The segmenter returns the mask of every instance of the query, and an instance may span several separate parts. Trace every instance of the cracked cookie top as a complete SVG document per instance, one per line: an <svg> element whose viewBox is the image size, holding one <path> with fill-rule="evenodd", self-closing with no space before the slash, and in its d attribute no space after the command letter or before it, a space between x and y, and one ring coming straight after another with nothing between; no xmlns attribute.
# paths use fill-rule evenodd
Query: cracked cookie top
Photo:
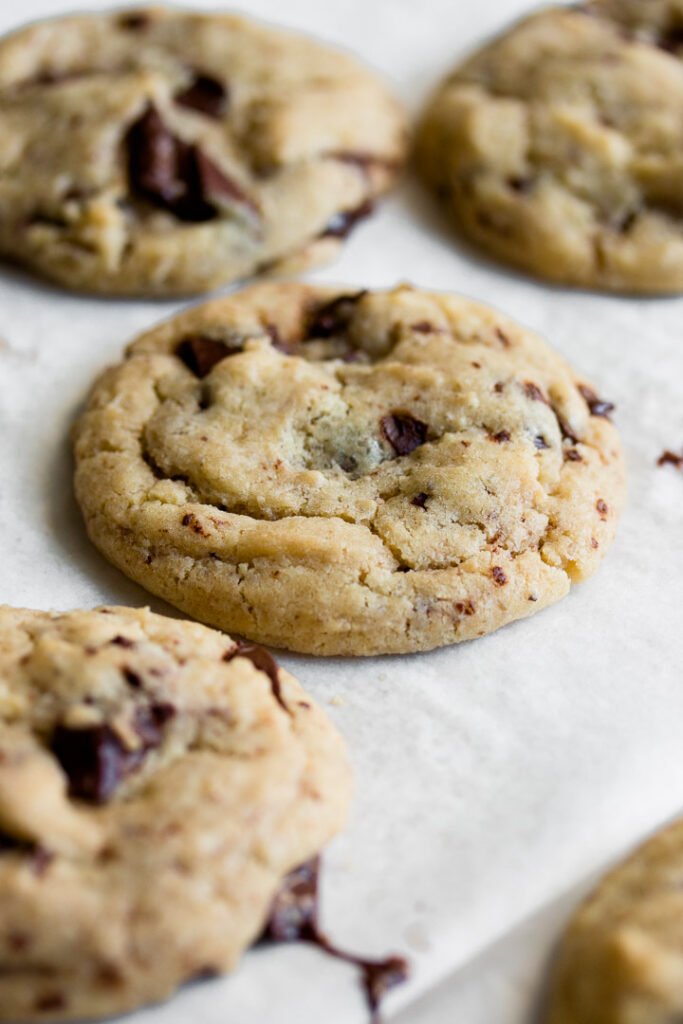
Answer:
<svg viewBox="0 0 683 1024"><path fill-rule="evenodd" d="M640 293L663 293L683 290L683 189L681 173L683 142L683 4L678 0L598 0L584 5L551 8L532 15L480 50L445 80L427 108L420 127L417 151L422 174L451 209L459 228L488 252L545 279L593 288Z"/></svg>
<svg viewBox="0 0 683 1024"><path fill-rule="evenodd" d="M125 361L102 375L76 428L76 489L91 537L108 558L149 589L204 621L274 645L323 654L362 654L418 650L477 636L550 603L595 569L613 537L623 492L621 454L607 403L537 337L492 310L464 299L404 287L376 293L291 283L258 286L188 311L150 331L131 344Z"/></svg>
<svg viewBox="0 0 683 1024"><path fill-rule="evenodd" d="M330 258L356 223L371 212L373 200L391 184L404 150L404 117L383 84L349 57L306 39L232 15L192 13L157 8L75 16L33 24L0 42L0 252L72 288L103 293L169 295L202 291L282 264L301 267Z"/></svg>
<svg viewBox="0 0 683 1024"><path fill-rule="evenodd" d="M0 893L3 909L0 937L0 1020L51 1021L110 1016L165 997L186 980L229 970L262 930L275 892L288 872L318 852L343 823L349 798L349 775L344 745L326 717L266 651L193 623L126 608L50 613L4 607L0 609Z"/></svg>

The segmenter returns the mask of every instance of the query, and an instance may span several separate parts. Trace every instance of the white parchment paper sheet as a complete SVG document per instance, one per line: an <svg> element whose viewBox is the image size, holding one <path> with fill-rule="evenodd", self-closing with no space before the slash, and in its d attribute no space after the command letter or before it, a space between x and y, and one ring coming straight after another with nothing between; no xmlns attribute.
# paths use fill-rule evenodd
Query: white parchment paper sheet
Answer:
<svg viewBox="0 0 683 1024"><path fill-rule="evenodd" d="M628 462L630 497L618 538L597 576L553 608L480 641L425 655L351 661L282 656L344 732L354 759L357 792L349 826L326 856L323 922L338 942L367 953L406 952L414 962L413 979L386 1006L404 1024L525 1020L545 950L574 897L557 898L683 805L682 544L683 474L654 464L663 447L683 447L683 299L638 300L606 297L546 287L488 263L454 243L430 201L409 181L350 240L339 262L314 276L355 286L389 286L403 279L487 301L541 332L615 404ZM115 602L169 611L105 562L87 543L71 491L68 427L95 373L118 356L131 335L179 309L179 304L108 301L69 296L5 269L0 279L0 602L59 609ZM388 76L413 111L460 54L528 8L519 0L288 0L248 0L248 12L291 25L353 50ZM290 1024L360 1024L368 1017L352 970L306 947L251 951L234 977L189 988L168 1004L133 1015L130 1024ZM57 0L2 1L0 30L60 10Z"/></svg>

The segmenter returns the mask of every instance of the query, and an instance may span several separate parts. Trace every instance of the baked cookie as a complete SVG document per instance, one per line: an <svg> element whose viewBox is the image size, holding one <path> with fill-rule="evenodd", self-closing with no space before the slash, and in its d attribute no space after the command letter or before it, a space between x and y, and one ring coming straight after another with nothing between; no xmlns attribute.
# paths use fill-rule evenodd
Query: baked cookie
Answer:
<svg viewBox="0 0 683 1024"><path fill-rule="evenodd" d="M198 619L274 645L317 654L369 654L416 651L479 636L555 601L596 569L612 539L624 493L618 436L607 415L611 409L538 338L496 312L465 299L402 287L377 294L289 283L261 285L190 310L137 338L122 363L102 375L75 430L76 490L91 538L109 559L146 587Z"/></svg>
<svg viewBox="0 0 683 1024"><path fill-rule="evenodd" d="M609 874L575 915L563 940L552 988L547 1019L550 1024L675 1024L683 1018L683 822L679 821L657 834Z"/></svg>
<svg viewBox="0 0 683 1024"><path fill-rule="evenodd" d="M0 618L0 1021L53 1021L108 1016L166 997L185 980L230 970L264 926L274 894L288 872L321 848L343 824L349 798L349 773L342 739L297 683L263 649L241 644L199 625L126 608L47 613L3 607Z"/></svg>
<svg viewBox="0 0 683 1024"><path fill-rule="evenodd" d="M352 227L371 212L373 200L391 184L404 152L404 115L381 82L350 58L309 40L232 15L188 13L172 9L158 8L69 17L34 24L0 41L0 252L75 290L150 296L200 292L270 268L298 269L331 259Z"/></svg>
<svg viewBox="0 0 683 1024"><path fill-rule="evenodd" d="M683 290L683 3L679 0L596 0L588 5L550 8L525 19L470 58L444 82L428 106L420 128L417 155L422 174L444 200L462 231L489 253L544 279L591 288L640 293L663 293Z"/></svg>

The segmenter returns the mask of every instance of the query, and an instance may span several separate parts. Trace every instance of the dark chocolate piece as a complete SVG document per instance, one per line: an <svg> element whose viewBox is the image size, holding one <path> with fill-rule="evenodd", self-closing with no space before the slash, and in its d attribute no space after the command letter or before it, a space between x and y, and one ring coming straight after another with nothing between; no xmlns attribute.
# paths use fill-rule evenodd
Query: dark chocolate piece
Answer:
<svg viewBox="0 0 683 1024"><path fill-rule="evenodd" d="M392 412L381 418L380 423L381 430L383 435L393 448L397 455L401 456L409 454L418 447L426 442L428 429L427 424L417 419L408 413L400 412Z"/></svg>
<svg viewBox="0 0 683 1024"><path fill-rule="evenodd" d="M411 499L411 504L419 508L425 508L429 495L423 492L421 492L414 495Z"/></svg>
<svg viewBox="0 0 683 1024"><path fill-rule="evenodd" d="M502 568L498 566L493 566L491 570L491 575L495 583L499 586L503 586L508 582L507 577Z"/></svg>
<svg viewBox="0 0 683 1024"><path fill-rule="evenodd" d="M123 29L134 31L140 30L148 27L151 22L151 17L149 13L145 11L132 12L120 15L117 21L118 26Z"/></svg>
<svg viewBox="0 0 683 1024"><path fill-rule="evenodd" d="M201 334L196 334L187 337L180 342L175 351L178 356L193 373L200 379L208 375L214 366L225 358L243 350L237 346L230 346L223 342Z"/></svg>
<svg viewBox="0 0 683 1024"><path fill-rule="evenodd" d="M240 641L234 650L228 652L222 657L227 663L236 657L244 657L251 661L256 668L266 674L270 680L272 692L275 699L287 713L291 713L282 695L279 677L279 667L273 657L265 648L253 643Z"/></svg>
<svg viewBox="0 0 683 1024"><path fill-rule="evenodd" d="M173 712L170 705L159 704L136 709L133 725L142 742L138 749L128 750L108 724L78 728L58 725L53 732L51 748L69 780L70 796L102 804L111 797L121 780L139 767L148 751L161 743L161 728Z"/></svg>
<svg viewBox="0 0 683 1024"><path fill-rule="evenodd" d="M578 389L589 408L591 415L600 417L609 418L609 414L613 411L615 407L613 403L600 399L592 389L585 385L579 385Z"/></svg>
<svg viewBox="0 0 683 1024"><path fill-rule="evenodd" d="M352 209L341 211L333 215L321 233L319 237L336 237L342 239L346 238L360 221L368 217L373 213L374 205L371 200L366 200L357 207Z"/></svg>
<svg viewBox="0 0 683 1024"><path fill-rule="evenodd" d="M356 303L367 294L367 290L363 290L356 293L340 296L320 306L314 311L310 320L307 325L305 334L306 338L328 338L343 331L347 328L353 314Z"/></svg>
<svg viewBox="0 0 683 1024"><path fill-rule="evenodd" d="M111 639L110 643L114 645L120 646L124 648L130 648L135 645L133 641L126 637L121 635L116 635Z"/></svg>
<svg viewBox="0 0 683 1024"><path fill-rule="evenodd" d="M394 956L375 961L342 951L333 945L320 929L318 922L318 886L320 866L320 859L316 857L297 868L285 877L278 892L274 898L262 938L271 941L301 941L313 944L332 956L357 966L361 972L363 989L372 1014L371 1024L379 1024L378 1012L381 1000L390 989L406 980L409 974L409 964L403 957Z"/></svg>
<svg viewBox="0 0 683 1024"><path fill-rule="evenodd" d="M606 503L603 499L598 499L596 503L596 508L598 512L600 517L603 521L607 519L608 507Z"/></svg>
<svg viewBox="0 0 683 1024"><path fill-rule="evenodd" d="M259 212L251 198L196 145L189 144L173 135L154 106L149 105L143 114L130 128L126 137L130 186L133 191L157 206L167 210L183 221L201 222L210 220L218 216L220 204L240 207L252 217Z"/></svg>
<svg viewBox="0 0 683 1024"><path fill-rule="evenodd" d="M495 434L489 435L489 439L494 441L498 443L503 443L507 442L511 440L511 435L509 431L504 429Z"/></svg>
<svg viewBox="0 0 683 1024"><path fill-rule="evenodd" d="M537 435L534 439L534 444L537 449L541 450L550 448L550 446L542 435Z"/></svg>
<svg viewBox="0 0 683 1024"><path fill-rule="evenodd" d="M197 74L189 86L174 96L175 102L181 105L195 110L207 116L218 119L226 112L228 104L228 92L223 83L217 79L205 74Z"/></svg>
<svg viewBox="0 0 683 1024"><path fill-rule="evenodd" d="M656 45L667 52L672 53L677 53L683 46L683 25L672 25L656 39Z"/></svg>
<svg viewBox="0 0 683 1024"><path fill-rule="evenodd" d="M663 466L667 464L671 464L678 469L683 469L683 453L679 455L669 450L665 450L660 456L657 461L657 466Z"/></svg>
<svg viewBox="0 0 683 1024"><path fill-rule="evenodd" d="M530 381L526 381L523 386L525 395L531 400L538 401L548 405L548 400L540 388L534 383Z"/></svg>

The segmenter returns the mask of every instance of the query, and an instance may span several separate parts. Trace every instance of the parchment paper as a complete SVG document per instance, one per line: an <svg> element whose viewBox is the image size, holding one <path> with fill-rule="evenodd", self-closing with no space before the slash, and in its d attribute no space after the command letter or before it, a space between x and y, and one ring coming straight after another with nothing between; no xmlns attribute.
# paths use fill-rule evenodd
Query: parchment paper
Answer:
<svg viewBox="0 0 683 1024"><path fill-rule="evenodd" d="M488 263L454 242L428 198L409 179L372 220L357 229L337 263L313 276L356 286L390 286L400 280L460 292L490 303L544 334L616 407L629 470L629 503L616 541L598 574L548 611L481 640L427 655L359 660L321 660L283 655L283 661L325 707L348 741L355 765L356 793L350 825L325 856L323 922L337 942L367 953L405 952L414 962L413 980L388 1001L386 1014L402 1024L527 1021L549 945L589 875L683 806L682 545L683 474L654 464L663 447L683 447L683 299L633 300L550 288ZM94 376L136 332L174 313L180 304L96 300L70 296L4 268L0 270L0 602L59 609L113 602L170 610L107 564L87 542L72 495L68 428ZM460 54L528 8L521 0L326 0L250 0L246 10L349 47L388 76L413 111ZM303 946L252 951L232 978L190 987L166 1005L132 1015L130 1024L359 1024L368 1018L352 969ZM56 0L1 5L0 30L61 9Z"/></svg>

